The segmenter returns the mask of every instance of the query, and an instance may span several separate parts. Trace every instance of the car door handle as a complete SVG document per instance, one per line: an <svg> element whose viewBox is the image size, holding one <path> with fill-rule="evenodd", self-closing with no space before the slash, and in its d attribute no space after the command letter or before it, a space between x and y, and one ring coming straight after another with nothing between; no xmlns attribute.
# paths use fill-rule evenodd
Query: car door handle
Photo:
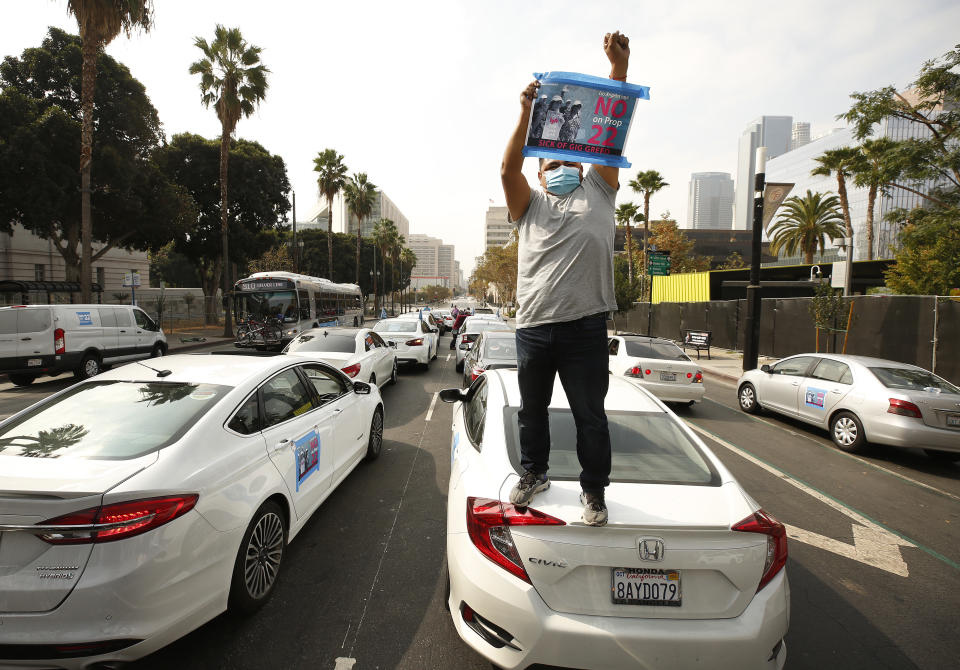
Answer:
<svg viewBox="0 0 960 670"><path fill-rule="evenodd" d="M835 390L831 390L830 393L835 394L841 394L842 392L843 391L833 389Z"/></svg>
<svg viewBox="0 0 960 670"><path fill-rule="evenodd" d="M798 386L801 384L798 382L792 382L792 386Z"/></svg>
<svg viewBox="0 0 960 670"><path fill-rule="evenodd" d="M342 412L343 410L340 408L335 408L332 410L333 414L338 414Z"/></svg>
<svg viewBox="0 0 960 670"><path fill-rule="evenodd" d="M27 337L23 337L25 338L21 338L21 341L29 341L33 338Z"/></svg>
<svg viewBox="0 0 960 670"><path fill-rule="evenodd" d="M126 330L124 329L122 329L118 332L122 333L126 333Z"/></svg>
<svg viewBox="0 0 960 670"><path fill-rule="evenodd" d="M280 451L286 447L291 444L291 440L287 438L283 438L277 442L273 449L275 451Z"/></svg>

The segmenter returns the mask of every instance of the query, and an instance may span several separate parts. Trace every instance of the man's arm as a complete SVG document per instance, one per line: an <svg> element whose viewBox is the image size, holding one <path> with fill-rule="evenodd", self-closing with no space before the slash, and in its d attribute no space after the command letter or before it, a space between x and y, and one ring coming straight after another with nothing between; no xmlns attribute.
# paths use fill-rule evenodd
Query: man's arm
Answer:
<svg viewBox="0 0 960 670"><path fill-rule="evenodd" d="M521 113L516 126L508 142L501 166L501 179L508 210L512 221L518 221L527 210L530 199L530 187L522 172L523 157L522 148L524 144L531 111L532 102L535 98L539 82L534 81L527 86L521 95Z"/></svg>
<svg viewBox="0 0 960 670"><path fill-rule="evenodd" d="M603 47L605 53L610 61L611 67L609 78L620 81L626 81L630 51L628 38L618 32L608 33L604 36ZM598 173L611 188L618 189L618 168L599 165L594 165L593 169Z"/></svg>

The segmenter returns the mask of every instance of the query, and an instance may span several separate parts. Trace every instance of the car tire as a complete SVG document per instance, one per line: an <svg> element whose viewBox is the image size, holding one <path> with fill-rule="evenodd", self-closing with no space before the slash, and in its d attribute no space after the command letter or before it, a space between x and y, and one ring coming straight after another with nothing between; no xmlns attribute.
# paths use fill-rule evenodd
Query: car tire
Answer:
<svg viewBox="0 0 960 670"><path fill-rule="evenodd" d="M389 382L390 385L396 385L398 380L398 364L395 358L393 363L391 375Z"/></svg>
<svg viewBox="0 0 960 670"><path fill-rule="evenodd" d="M151 351L150 357L154 358L163 356L166 353L162 344L156 343Z"/></svg>
<svg viewBox="0 0 960 670"><path fill-rule="evenodd" d="M103 371L103 367L99 357L93 353L87 353L82 359L80 365L75 372L75 376L79 379L84 380L95 376L99 374Z"/></svg>
<svg viewBox="0 0 960 670"><path fill-rule="evenodd" d="M462 372L464 368L464 362L460 362L455 365L456 372Z"/></svg>
<svg viewBox="0 0 960 670"><path fill-rule="evenodd" d="M451 585L449 573L449 569L447 561L444 561L443 573L443 577L445 584L445 586L442 604L444 610L449 612L449 603L451 591Z"/></svg>
<svg viewBox="0 0 960 670"><path fill-rule="evenodd" d="M738 390L738 404L741 410L749 414L757 414L760 410L755 387L751 383L747 382L742 385Z"/></svg>
<svg viewBox="0 0 960 670"><path fill-rule="evenodd" d="M379 405L375 410L371 422L367 451L364 460L368 462L375 460L379 457L382 448L383 428L383 409Z"/></svg>
<svg viewBox="0 0 960 670"><path fill-rule="evenodd" d="M932 460L939 463L945 463L960 462L960 452L956 452L934 449L924 449L925 454Z"/></svg>
<svg viewBox="0 0 960 670"><path fill-rule="evenodd" d="M417 364L419 369L423 371L428 371L429 369L429 359L428 358L428 362L424 363L419 363Z"/></svg>
<svg viewBox="0 0 960 670"><path fill-rule="evenodd" d="M866 448L867 442L862 424L858 418L853 413L846 411L840 411L830 420L830 437L840 450L849 453L861 453Z"/></svg>
<svg viewBox="0 0 960 670"><path fill-rule="evenodd" d="M283 513L279 505L272 501L267 501L257 510L244 535L239 549L234 568L229 597L229 608L244 614L252 614L267 602L275 589L286 545L287 531Z"/></svg>
<svg viewBox="0 0 960 670"><path fill-rule="evenodd" d="M15 386L19 386L23 387L28 386L33 383L37 376L29 374L12 374L8 376L10 380Z"/></svg>
<svg viewBox="0 0 960 670"><path fill-rule="evenodd" d="M376 380L376 376L375 374L371 374L368 382L371 386L375 386L377 385Z"/></svg>

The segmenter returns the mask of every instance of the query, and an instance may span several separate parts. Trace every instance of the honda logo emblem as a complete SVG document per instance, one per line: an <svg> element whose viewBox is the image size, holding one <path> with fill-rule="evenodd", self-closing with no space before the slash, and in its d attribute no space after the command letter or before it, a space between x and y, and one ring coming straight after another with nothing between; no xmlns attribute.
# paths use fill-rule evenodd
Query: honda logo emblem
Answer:
<svg viewBox="0 0 960 670"><path fill-rule="evenodd" d="M649 561L662 561L665 553L664 543L662 539L658 538L640 538L638 547L640 560Z"/></svg>

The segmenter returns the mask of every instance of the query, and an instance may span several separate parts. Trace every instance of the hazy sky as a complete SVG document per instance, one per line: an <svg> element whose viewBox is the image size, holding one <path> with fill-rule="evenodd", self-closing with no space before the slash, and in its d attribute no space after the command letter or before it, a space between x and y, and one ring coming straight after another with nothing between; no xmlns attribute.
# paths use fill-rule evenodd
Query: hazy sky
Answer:
<svg viewBox="0 0 960 670"><path fill-rule="evenodd" d="M653 2L528 1L348 2L213 0L155 0L156 24L151 33L116 39L106 50L144 84L168 135L188 131L215 138L220 132L215 113L201 106L197 77L187 74L190 63L198 59L194 36L212 39L215 23L240 28L247 41L263 48L262 60L271 70L267 97L256 115L239 123L236 134L259 142L285 159L302 221L314 211L318 196L311 160L327 146L337 149L352 172L365 172L410 219L411 232L430 234L456 245L456 255L467 275L483 250L483 216L490 202L504 204L498 173L503 148L519 114L518 96L535 71L570 70L606 76L610 70L601 46L603 33L619 29L631 38L630 81L651 86L651 100L640 102L625 153L634 166L620 175L623 185L640 170L658 169L671 185L653 198L653 214L669 210L684 226L690 173L721 170L735 176L738 137L749 120L766 113L811 122L814 135L840 125L833 118L848 109L850 92L910 83L924 60L938 57L960 42L960 3L955 0L818 0L794 3L693 1ZM64 0L0 0L0 55L19 55L24 48L39 45L49 24L78 32ZM624 185L617 201L642 200ZM530 158L525 169L534 184L537 166Z"/></svg>

